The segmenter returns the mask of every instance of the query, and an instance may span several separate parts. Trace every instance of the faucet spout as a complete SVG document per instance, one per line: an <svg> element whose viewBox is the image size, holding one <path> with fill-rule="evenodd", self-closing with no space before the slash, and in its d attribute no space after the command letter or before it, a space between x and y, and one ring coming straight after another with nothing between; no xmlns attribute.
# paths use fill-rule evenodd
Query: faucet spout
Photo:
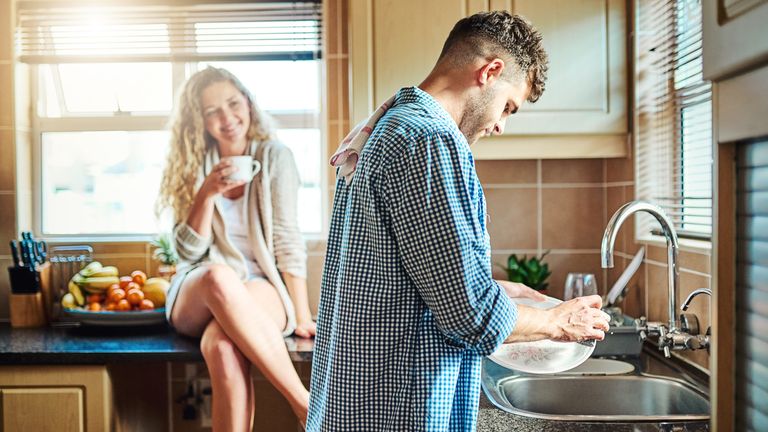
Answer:
<svg viewBox="0 0 768 432"><path fill-rule="evenodd" d="M693 299L695 297L701 294L706 294L712 297L712 293L711 289L707 288L699 288L690 293L683 303L681 307L681 311L686 311L689 307L690 303Z"/></svg>
<svg viewBox="0 0 768 432"><path fill-rule="evenodd" d="M668 311L669 331L674 332L678 330L677 319L677 295L679 283L678 255L679 247L677 233L671 220L661 208L653 204L643 201L632 201L619 208L609 221L603 236L601 246L601 263L603 268L612 268L614 264L613 258L615 241L619 230L623 223L633 214L641 211L651 214L660 224L667 243L668 285L668 294L669 298Z"/></svg>

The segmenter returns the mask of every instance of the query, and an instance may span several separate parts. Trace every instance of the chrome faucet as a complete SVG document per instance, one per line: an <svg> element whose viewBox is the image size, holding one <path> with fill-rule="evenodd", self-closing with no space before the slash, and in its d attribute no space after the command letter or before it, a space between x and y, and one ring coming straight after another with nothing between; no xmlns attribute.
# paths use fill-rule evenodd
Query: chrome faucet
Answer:
<svg viewBox="0 0 768 432"><path fill-rule="evenodd" d="M690 293L681 306L681 309L684 313L689 307L689 305L693 298L701 294L706 294L712 298L712 293L711 289L707 288L699 288Z"/></svg>
<svg viewBox="0 0 768 432"><path fill-rule="evenodd" d="M685 346L680 346L679 341L682 334L678 325L676 301L679 283L678 254L679 247L678 238L672 222L661 208L653 204L643 201L632 201L619 208L609 221L603 236L601 247L601 263L603 268L610 268L614 267L613 258L615 240L619 229L626 220L635 213L642 211L649 213L660 223L667 245L668 281L668 326L658 323L647 323L642 317L637 327L643 339L647 333L657 334L659 338L659 348L663 350L666 357L671 357L670 349L685 349Z"/></svg>

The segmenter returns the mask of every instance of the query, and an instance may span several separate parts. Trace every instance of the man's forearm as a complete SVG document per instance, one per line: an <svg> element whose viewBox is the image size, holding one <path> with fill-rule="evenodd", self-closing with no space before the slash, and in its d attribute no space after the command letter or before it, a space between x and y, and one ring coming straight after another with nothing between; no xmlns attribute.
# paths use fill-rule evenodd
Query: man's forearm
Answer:
<svg viewBox="0 0 768 432"><path fill-rule="evenodd" d="M552 324L549 319L549 312L544 310L534 308L522 305L518 305L518 311L517 320L514 329L511 334L507 336L504 343L521 342L547 339L552 337Z"/></svg>

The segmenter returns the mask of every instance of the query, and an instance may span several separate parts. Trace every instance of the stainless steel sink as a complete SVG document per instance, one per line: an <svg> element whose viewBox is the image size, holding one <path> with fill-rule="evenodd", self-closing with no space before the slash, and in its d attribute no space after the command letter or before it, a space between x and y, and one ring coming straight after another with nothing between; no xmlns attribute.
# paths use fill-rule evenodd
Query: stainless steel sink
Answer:
<svg viewBox="0 0 768 432"><path fill-rule="evenodd" d="M591 376L545 376L517 375L488 361L484 361L483 387L486 395L497 407L514 414L541 419L570 421L609 422L700 422L709 420L710 404L706 394L678 379L645 375Z"/></svg>

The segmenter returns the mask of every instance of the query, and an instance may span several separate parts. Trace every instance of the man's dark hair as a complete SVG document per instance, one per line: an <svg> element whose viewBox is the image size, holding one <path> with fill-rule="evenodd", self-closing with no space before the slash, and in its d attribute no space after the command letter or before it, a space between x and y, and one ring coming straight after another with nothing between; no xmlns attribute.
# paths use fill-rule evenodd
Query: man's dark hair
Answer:
<svg viewBox="0 0 768 432"><path fill-rule="evenodd" d="M497 57L508 62L502 77L510 81L523 78L527 79L532 88L527 101L536 102L544 91L548 64L548 57L543 47L541 34L528 22L522 17L503 11L479 13L459 20L450 33L442 49L438 62L448 61L455 65L464 65L478 57L486 58ZM509 65L509 60L513 61L514 65Z"/></svg>

